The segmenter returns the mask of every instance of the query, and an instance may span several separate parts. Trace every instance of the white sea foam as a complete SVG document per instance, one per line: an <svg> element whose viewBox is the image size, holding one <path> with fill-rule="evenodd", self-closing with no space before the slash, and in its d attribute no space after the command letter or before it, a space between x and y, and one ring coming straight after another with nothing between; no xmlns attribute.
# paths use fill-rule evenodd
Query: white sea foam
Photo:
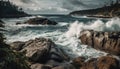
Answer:
<svg viewBox="0 0 120 69"><path fill-rule="evenodd" d="M66 34L67 37L75 36L79 37L81 31L83 30L92 29L90 30L101 31L120 31L120 19L118 18L114 18L106 22L100 21L102 20L97 20L93 22L88 22L90 23L86 24L82 22L76 21L70 25L69 29Z"/></svg>

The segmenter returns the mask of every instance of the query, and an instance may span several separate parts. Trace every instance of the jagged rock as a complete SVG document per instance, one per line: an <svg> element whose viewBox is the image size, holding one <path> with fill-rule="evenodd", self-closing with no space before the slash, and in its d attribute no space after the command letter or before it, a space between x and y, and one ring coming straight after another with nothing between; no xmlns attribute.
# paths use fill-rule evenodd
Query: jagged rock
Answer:
<svg viewBox="0 0 120 69"><path fill-rule="evenodd" d="M26 42L23 49L22 50L22 51L26 51L26 56L31 59L31 60L36 62L37 61L43 62L47 60L49 57L50 50L52 46L56 46L55 45L50 39L41 38L37 38L34 40L30 40Z"/></svg>
<svg viewBox="0 0 120 69"><path fill-rule="evenodd" d="M66 64L52 68L53 69L77 69L71 64Z"/></svg>
<svg viewBox="0 0 120 69"><path fill-rule="evenodd" d="M107 56L103 56L105 57L98 58L98 62L97 65L99 69L120 69L119 63L120 65L120 60L118 60L115 58Z"/></svg>
<svg viewBox="0 0 120 69"><path fill-rule="evenodd" d="M29 67L31 67L31 69L51 69L51 67L43 64L42 64L37 63L33 64Z"/></svg>
<svg viewBox="0 0 120 69"><path fill-rule="evenodd" d="M83 57L78 57L72 60L72 64L77 68L81 67L84 63L86 59Z"/></svg>
<svg viewBox="0 0 120 69"><path fill-rule="evenodd" d="M91 58L88 60L87 58L87 60L83 57L79 57L74 59L72 63L74 65L76 65L74 66L78 69L120 69L119 63L120 65L120 60L117 56L117 58L113 56L109 55L105 56L103 56L96 58ZM77 68L76 66L77 64Z"/></svg>
<svg viewBox="0 0 120 69"><path fill-rule="evenodd" d="M26 42L17 41L10 44L10 45L12 49L18 51L22 50L25 43Z"/></svg>
<svg viewBox="0 0 120 69"><path fill-rule="evenodd" d="M120 60L117 59L111 56L102 56L104 57L94 58L93 58L84 63L84 65L79 69L120 69L119 62Z"/></svg>
<svg viewBox="0 0 120 69"><path fill-rule="evenodd" d="M20 41L14 42L10 44L12 48L18 51L20 50L22 52L26 52L25 55L29 58L31 58L29 59L33 62L37 62L47 64L53 66L55 66L56 64L57 63L58 63L57 66L58 64L59 65L65 61L69 61L69 57L63 52L63 50L56 45L54 45L56 44L49 39L43 38L35 38L37 39L27 41L25 42L18 42Z"/></svg>
<svg viewBox="0 0 120 69"><path fill-rule="evenodd" d="M37 25L39 24L44 25L54 25L58 24L54 21L52 21L46 18L36 17L37 18L32 18L28 20L23 23L24 24ZM23 24L19 22L17 23L16 24L16 25L21 24Z"/></svg>
<svg viewBox="0 0 120 69"><path fill-rule="evenodd" d="M80 39L83 44L86 44L96 49L104 51L112 54L119 55L120 55L120 32L100 32L99 30L99 32L91 30L85 30L83 31L82 31L79 38L80 38Z"/></svg>

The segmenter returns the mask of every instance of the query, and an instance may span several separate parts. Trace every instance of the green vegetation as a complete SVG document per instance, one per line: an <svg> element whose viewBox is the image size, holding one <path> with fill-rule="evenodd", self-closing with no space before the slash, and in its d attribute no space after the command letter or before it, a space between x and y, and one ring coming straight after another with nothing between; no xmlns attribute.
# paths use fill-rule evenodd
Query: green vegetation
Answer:
<svg viewBox="0 0 120 69"><path fill-rule="evenodd" d="M21 10L23 9L15 5L10 2L8 1L10 0L6 1L1 0L0 3L0 18L8 18L17 17L28 16L28 14L27 14Z"/></svg>
<svg viewBox="0 0 120 69"><path fill-rule="evenodd" d="M27 63L27 58L23 55L24 54L19 52L13 51L11 48L10 50L10 46L5 43L4 40L5 39L3 34L1 32L0 35L0 69L30 69Z"/></svg>
<svg viewBox="0 0 120 69"><path fill-rule="evenodd" d="M107 5L104 6L100 8L93 9L85 10L75 11L70 13L70 15L82 15L93 16L97 16L110 17L120 17L120 0L116 0L115 4L112 0L111 3L111 4L107 6Z"/></svg>

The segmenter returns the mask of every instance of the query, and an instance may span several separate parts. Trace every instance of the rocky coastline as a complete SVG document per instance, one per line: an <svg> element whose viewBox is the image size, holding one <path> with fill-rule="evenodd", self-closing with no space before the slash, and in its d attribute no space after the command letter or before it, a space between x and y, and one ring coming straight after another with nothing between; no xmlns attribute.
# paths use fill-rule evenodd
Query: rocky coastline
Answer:
<svg viewBox="0 0 120 69"><path fill-rule="evenodd" d="M0 49L0 53L4 55L7 53L8 54L13 54L11 55L3 56L0 62L0 65L2 65L1 69L36 69L120 69L120 51L119 42L120 44L119 37L119 32L99 32L91 30L86 30L82 31L79 38L83 44L86 44L90 46L93 46L93 48L103 51L107 52L109 54L105 56L99 56L101 57L87 59L86 57L80 56L76 58L72 59L65 52L54 43L51 39L45 38L42 37L29 40L24 42L20 41L12 42L14 43L6 44L4 41L4 39L2 35L0 37L0 45L1 45ZM10 57L8 58L12 60L11 61L7 59L6 58L6 57ZM6 64L10 67L4 68L7 66L5 66ZM7 63L4 64L3 62L5 61ZM10 62L12 63L9 63Z"/></svg>
<svg viewBox="0 0 120 69"><path fill-rule="evenodd" d="M81 43L89 46L95 49L109 53L105 56L102 56L94 58L88 58L81 56L77 57L73 59L69 56L68 55L63 49L59 47L50 39L42 37L29 40L24 42L20 41L13 42L8 44L6 44L4 35L3 34L1 31L4 31L4 22L1 20L0 19L0 69L120 69L120 32L114 31L116 32L105 32L89 30L85 30L81 31L78 39L82 42ZM29 16L29 15L22 11L18 11L18 8L16 11L16 6L10 4L10 2L4 2L0 1L1 4L0 9L2 9L3 10L0 14L0 18L15 18L20 17ZM57 22L49 20L50 19L44 18L40 18L36 17L38 18L32 18L27 21L26 21L23 23L16 23L16 25L22 24L37 25L57 25ZM106 14L108 15L101 13L99 15L104 15L100 17L106 17L104 18L110 17L119 16L117 13L117 15L113 13L112 15ZM88 15L92 13L90 12L89 14L87 10L87 12L83 13L85 11L83 11L79 13L81 14L79 15ZM7 10L5 9L4 11L3 8L8 8L9 12L4 12ZM93 13L90 17L97 14L96 12L91 12ZM6 3L8 4L7 7L4 7L3 3L6 4ZM75 15L78 15L78 13L75 12ZM69 14L72 15L74 15L74 13ZM10 6L9 9L8 7L9 6ZM12 11L14 12L10 13ZM10 11L11 8L12 10ZM100 10L102 9L97 9ZM12 8L10 7L12 6ZM89 11L91 11L90 9ZM100 16L96 16L98 17Z"/></svg>
<svg viewBox="0 0 120 69"><path fill-rule="evenodd" d="M102 7L93 9L83 10L74 11L70 13L69 14L69 15L76 16L86 16L91 17L104 18L109 18L116 17L120 17L120 7L119 9L120 5L120 1L118 0L114 3L112 1L111 4L108 6L106 5Z"/></svg>

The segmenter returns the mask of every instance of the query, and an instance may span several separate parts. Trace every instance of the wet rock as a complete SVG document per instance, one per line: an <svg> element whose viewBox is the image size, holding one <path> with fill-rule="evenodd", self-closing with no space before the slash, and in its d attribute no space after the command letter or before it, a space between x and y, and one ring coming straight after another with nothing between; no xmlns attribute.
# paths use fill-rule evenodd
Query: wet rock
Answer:
<svg viewBox="0 0 120 69"><path fill-rule="evenodd" d="M54 21L52 21L46 18L36 17L37 18L32 18L25 22L24 23L24 24L37 25L39 24L44 25L54 25L58 24ZM16 23L19 24L21 23Z"/></svg>
<svg viewBox="0 0 120 69"><path fill-rule="evenodd" d="M72 64L77 68L81 67L84 63L86 59L83 57L78 57L72 60Z"/></svg>
<svg viewBox="0 0 120 69"><path fill-rule="evenodd" d="M100 69L120 69L120 65L119 67L120 62L120 61L119 61L115 58L107 56L103 56L105 57L98 58L97 68L98 67Z"/></svg>
<svg viewBox="0 0 120 69"><path fill-rule="evenodd" d="M31 67L31 69L51 69L51 67L43 64L42 64L37 63L33 64L29 67Z"/></svg>
<svg viewBox="0 0 120 69"><path fill-rule="evenodd" d="M52 68L53 69L77 69L71 64L66 64Z"/></svg>
<svg viewBox="0 0 120 69"><path fill-rule="evenodd" d="M25 43L26 42L17 41L12 43L11 42L10 47L14 50L18 51L22 50Z"/></svg>
<svg viewBox="0 0 120 69"><path fill-rule="evenodd" d="M47 61L48 57L49 59L49 54L51 47L55 45L50 39L41 38L37 38L34 40L30 40L26 42L23 49L22 50L22 51L26 51L26 56L32 60L32 61L37 62L35 61L39 62L37 61L43 62Z"/></svg>
<svg viewBox="0 0 120 69"><path fill-rule="evenodd" d="M96 49L104 51L112 54L119 55L120 55L120 32L100 32L99 30L99 32L91 30L85 30L81 32L80 38L82 43L85 44L86 44Z"/></svg>
<svg viewBox="0 0 120 69"><path fill-rule="evenodd" d="M120 69L120 64L119 66L120 62L119 63L120 60L116 58L115 58L112 56L101 56L103 57L93 58L92 58L86 61L83 61L85 60L79 57L75 59L74 59L73 63L76 64L77 61L77 65L78 65L80 66L76 68L79 69ZM75 61L76 61L76 62L75 63Z"/></svg>
<svg viewBox="0 0 120 69"><path fill-rule="evenodd" d="M36 62L46 64L53 66L56 66L57 64L57 66L61 64L62 63L69 61L69 58L64 51L60 48L53 42L49 39L45 38L35 38L37 39L27 41L25 42L18 42L20 41L14 42L10 44L12 49L22 52L24 52L27 57L32 61L30 62Z"/></svg>

